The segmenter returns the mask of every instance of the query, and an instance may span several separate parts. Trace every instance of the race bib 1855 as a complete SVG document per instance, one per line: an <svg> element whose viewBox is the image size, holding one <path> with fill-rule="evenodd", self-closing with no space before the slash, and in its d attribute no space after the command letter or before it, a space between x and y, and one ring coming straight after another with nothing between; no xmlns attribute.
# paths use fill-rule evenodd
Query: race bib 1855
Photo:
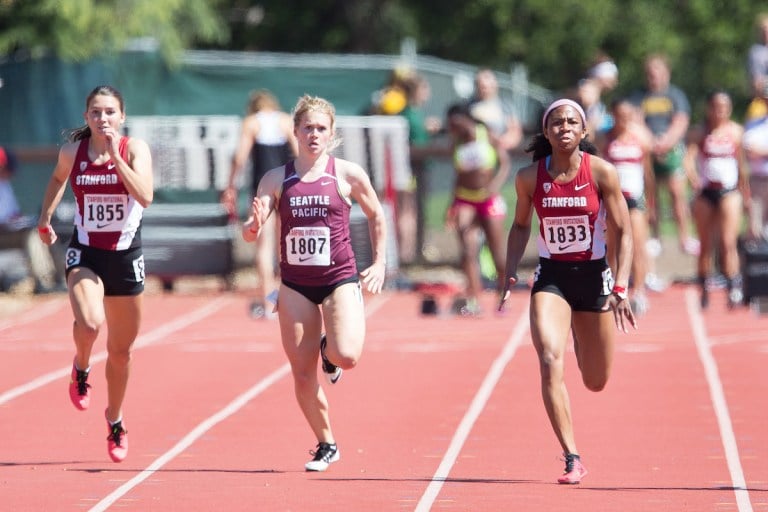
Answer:
<svg viewBox="0 0 768 512"><path fill-rule="evenodd" d="M84 199L83 226L87 231L94 232L107 232L122 231L125 225L127 217L127 210L128 196L121 194L85 194Z"/></svg>

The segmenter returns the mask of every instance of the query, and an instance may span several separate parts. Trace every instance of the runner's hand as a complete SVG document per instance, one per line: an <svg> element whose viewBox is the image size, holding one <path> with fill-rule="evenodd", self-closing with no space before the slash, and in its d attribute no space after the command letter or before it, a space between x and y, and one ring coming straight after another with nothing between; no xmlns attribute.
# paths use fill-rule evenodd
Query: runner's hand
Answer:
<svg viewBox="0 0 768 512"><path fill-rule="evenodd" d="M628 299L620 299L616 294L611 293L601 311L606 311L613 310L614 317L617 328L626 334L628 332L627 321L631 324L633 328L637 329L637 322Z"/></svg>
<svg viewBox="0 0 768 512"><path fill-rule="evenodd" d="M371 266L360 272L363 284L369 292L376 294L381 292L383 287L386 271L385 263L380 263L374 262Z"/></svg>
<svg viewBox="0 0 768 512"><path fill-rule="evenodd" d="M504 311L505 302L506 302L511 294L511 288L517 283L518 279L517 275L513 275L506 280L506 284L504 289L501 294L499 303L497 311L501 312Z"/></svg>

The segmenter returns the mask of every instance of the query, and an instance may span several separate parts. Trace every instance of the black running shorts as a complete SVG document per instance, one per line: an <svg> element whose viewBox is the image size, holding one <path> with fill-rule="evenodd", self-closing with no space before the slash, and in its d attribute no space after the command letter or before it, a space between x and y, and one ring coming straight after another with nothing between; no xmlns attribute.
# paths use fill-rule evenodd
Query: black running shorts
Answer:
<svg viewBox="0 0 768 512"><path fill-rule="evenodd" d="M66 252L66 270L67 276L73 268L82 267L90 269L103 281L105 296L136 296L144 291L145 274L143 253L141 247L118 251L93 248L85 246L73 240Z"/></svg>
<svg viewBox="0 0 768 512"><path fill-rule="evenodd" d="M539 264L535 270L532 294L540 292L549 292L563 297L571 307L573 311L583 311L600 312L606 303L612 289L614 281L611 270L604 259L587 261L556 261L540 257Z"/></svg>

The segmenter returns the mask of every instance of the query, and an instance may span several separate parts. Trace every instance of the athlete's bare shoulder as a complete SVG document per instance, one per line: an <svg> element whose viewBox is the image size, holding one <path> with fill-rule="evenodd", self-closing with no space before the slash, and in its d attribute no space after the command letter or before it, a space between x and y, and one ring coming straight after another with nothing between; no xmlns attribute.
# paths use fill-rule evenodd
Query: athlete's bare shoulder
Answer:
<svg viewBox="0 0 768 512"><path fill-rule="evenodd" d="M337 177L341 180L351 183L362 181L370 181L369 177L366 171L357 163L339 158L335 158L335 168Z"/></svg>
<svg viewBox="0 0 768 512"><path fill-rule="evenodd" d="M532 191L534 188L536 183L538 172L539 161L537 160L528 165L523 167L518 170L515 176L515 181L518 186L522 186L527 189Z"/></svg>

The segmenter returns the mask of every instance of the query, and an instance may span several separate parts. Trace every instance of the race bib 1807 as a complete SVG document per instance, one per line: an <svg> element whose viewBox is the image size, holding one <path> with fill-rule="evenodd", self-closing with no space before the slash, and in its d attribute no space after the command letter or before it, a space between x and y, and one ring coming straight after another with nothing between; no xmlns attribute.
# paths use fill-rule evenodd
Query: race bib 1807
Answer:
<svg viewBox="0 0 768 512"><path fill-rule="evenodd" d="M296 227L291 229L286 238L286 257L289 264L293 265L330 266L331 261L330 256L330 227Z"/></svg>
<svg viewBox="0 0 768 512"><path fill-rule="evenodd" d="M580 216L548 217L543 219L544 238L547 248L551 254L560 254L586 251L591 248L591 234L587 215Z"/></svg>
<svg viewBox="0 0 768 512"><path fill-rule="evenodd" d="M128 197L123 194L85 194L84 199L83 226L87 231L94 232L107 232L122 231L125 225L127 217L127 209Z"/></svg>

